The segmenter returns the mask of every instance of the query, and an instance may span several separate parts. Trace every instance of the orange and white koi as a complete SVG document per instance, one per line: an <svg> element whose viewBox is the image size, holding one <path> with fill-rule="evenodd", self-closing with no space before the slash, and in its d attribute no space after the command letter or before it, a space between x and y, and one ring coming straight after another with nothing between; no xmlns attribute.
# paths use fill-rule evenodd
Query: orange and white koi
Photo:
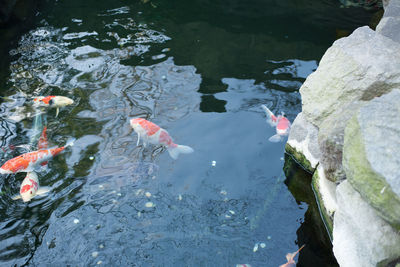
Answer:
<svg viewBox="0 0 400 267"><path fill-rule="evenodd" d="M22 154L22 155L16 157L7 161L3 165L0 169L0 174L8 174L20 172L31 172L35 170L41 164L48 161L61 152L67 147L73 145L73 141L69 141L65 146L48 149L44 149Z"/></svg>
<svg viewBox="0 0 400 267"><path fill-rule="evenodd" d="M138 135L137 145L139 145L140 138L142 137L144 145L145 147L147 143L158 145L160 144L166 147L170 155L173 159L177 159L180 153L186 154L195 151L191 147L182 145L175 144L170 136L166 130L153 123L142 118L134 118L130 120L130 124L134 130Z"/></svg>
<svg viewBox="0 0 400 267"><path fill-rule="evenodd" d="M261 105L261 106L264 110L266 113L267 117L267 121L271 126L276 127L276 134L270 137L269 140L271 142L278 142L282 140L283 136L287 136L289 134L291 125L290 121L285 117L283 111L281 115L275 116L265 105Z"/></svg>
<svg viewBox="0 0 400 267"><path fill-rule="evenodd" d="M21 199L21 197L24 202L29 202L31 199L37 195L42 195L47 193L52 189L49 187L40 187L38 177L36 173L34 172L29 172L21 184L20 189L20 193L12 198L14 200Z"/></svg>
<svg viewBox="0 0 400 267"><path fill-rule="evenodd" d="M73 100L67 97L63 96L56 96L53 95L49 96L38 96L33 99L34 102L36 106L47 107L53 107L57 108L56 114L56 118L58 116L60 107L65 107L65 106L73 104L74 102Z"/></svg>

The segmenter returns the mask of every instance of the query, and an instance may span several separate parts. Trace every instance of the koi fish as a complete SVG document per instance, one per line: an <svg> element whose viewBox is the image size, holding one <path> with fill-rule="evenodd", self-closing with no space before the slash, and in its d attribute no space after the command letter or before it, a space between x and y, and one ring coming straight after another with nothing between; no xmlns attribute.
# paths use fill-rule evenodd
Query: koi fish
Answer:
<svg viewBox="0 0 400 267"><path fill-rule="evenodd" d="M142 137L144 145L145 147L149 143L157 145L162 144L160 145L166 146L170 156L174 159L177 159L180 153L186 154L195 151L191 147L182 145L175 144L170 136L166 130L153 123L142 118L134 118L130 120L130 124L134 130L138 135L137 145L139 145L140 138Z"/></svg>
<svg viewBox="0 0 400 267"><path fill-rule="evenodd" d="M296 252L292 253L288 253L286 256L286 258L288 262L284 264L279 266L280 267L295 267L296 265L296 261L295 263L294 258L305 245L301 246Z"/></svg>
<svg viewBox="0 0 400 267"><path fill-rule="evenodd" d="M265 105L261 105L261 106L264 110L266 113L267 117L267 121L272 127L276 127L276 134L270 137L269 140L271 142L278 142L282 140L283 136L287 136L289 134L291 125L290 121L285 117L283 111L281 115L275 116Z"/></svg>
<svg viewBox="0 0 400 267"><path fill-rule="evenodd" d="M50 107L54 107L57 108L56 113L56 117L58 116L60 107L65 107L65 106L73 104L74 102L73 100L67 97L63 96L38 96L33 99L33 100L36 106Z"/></svg>
<svg viewBox="0 0 400 267"><path fill-rule="evenodd" d="M14 200L21 199L25 202L29 202L31 199L37 195L42 195L47 193L52 189L49 187L40 187L38 177L36 173L34 172L28 172L22 183L21 183L19 196L18 194L11 198Z"/></svg>
<svg viewBox="0 0 400 267"><path fill-rule="evenodd" d="M22 155L16 157L11 159L4 163L0 170L0 174L8 174L20 172L30 172L34 171L37 167L43 163L48 161L61 152L67 147L73 145L73 140L68 142L64 147L58 147L50 149L44 149L22 154Z"/></svg>

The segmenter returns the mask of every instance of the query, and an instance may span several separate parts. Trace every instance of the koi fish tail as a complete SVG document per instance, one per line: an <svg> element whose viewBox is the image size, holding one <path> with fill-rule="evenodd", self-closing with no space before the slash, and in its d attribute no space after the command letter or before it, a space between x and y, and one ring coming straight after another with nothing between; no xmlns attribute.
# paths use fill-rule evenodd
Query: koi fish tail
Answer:
<svg viewBox="0 0 400 267"><path fill-rule="evenodd" d="M267 121L271 126L275 126L277 122L277 118L273 113L273 112L268 109L267 106L263 105L261 105L261 106L265 112L267 116Z"/></svg>
<svg viewBox="0 0 400 267"><path fill-rule="evenodd" d="M169 146L168 151L170 155L173 159L177 159L180 153L185 154L186 154L194 152L194 151L191 147L182 145L178 145L175 147L170 147Z"/></svg>
<svg viewBox="0 0 400 267"><path fill-rule="evenodd" d="M272 136L268 139L270 142L275 142L273 143L280 142L282 140L282 136L278 134L276 134Z"/></svg>

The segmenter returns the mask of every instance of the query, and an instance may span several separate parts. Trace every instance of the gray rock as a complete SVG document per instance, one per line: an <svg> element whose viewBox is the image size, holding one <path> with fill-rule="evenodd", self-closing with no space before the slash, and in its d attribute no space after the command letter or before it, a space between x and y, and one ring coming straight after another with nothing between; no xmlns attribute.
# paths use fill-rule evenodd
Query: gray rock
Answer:
<svg viewBox="0 0 400 267"><path fill-rule="evenodd" d="M343 166L349 181L352 185L370 205L374 207L379 215L395 228L400 230L400 159L398 156L400 152L400 90L397 89L388 94L372 100L361 108L349 122L345 130L344 146L343 153Z"/></svg>
<svg viewBox="0 0 400 267"><path fill-rule="evenodd" d="M331 115L320 124L318 135L318 142L321 153L320 163L323 167L325 173L325 177L331 181L338 182L345 179L345 173L342 167L342 156L344 137L344 130L348 121L354 114L362 104L359 100L345 105L331 114Z"/></svg>
<svg viewBox="0 0 400 267"><path fill-rule="evenodd" d="M394 88L400 86L400 44L382 35L377 33L365 26L357 29L348 37L337 40L326 52L322 59L318 68L313 74L309 75L300 90L302 96L303 112L308 121L319 127L323 120L346 103L350 103L357 100L369 100L381 95L389 92Z"/></svg>
<svg viewBox="0 0 400 267"><path fill-rule="evenodd" d="M391 39L396 42L400 43L400 19L398 16L397 18L391 17L385 17L383 18L382 18L376 29L377 32Z"/></svg>
<svg viewBox="0 0 400 267"><path fill-rule="evenodd" d="M384 8L385 12L384 16L399 17L400 15L400 0L387 0L382 4L384 4Z"/></svg>
<svg viewBox="0 0 400 267"><path fill-rule="evenodd" d="M305 119L303 113L299 113L293 123L291 129L285 149L287 153L291 154L296 160L305 169L310 172L314 172L320 158L320 153L317 141L318 136L318 129L313 125Z"/></svg>
<svg viewBox="0 0 400 267"><path fill-rule="evenodd" d="M390 259L400 255L400 234L377 215L375 210L368 205L361 197L359 193L354 190L347 180L337 186L336 194L338 207L335 213L333 231L333 252L340 266L344 267L363 266L376 266L377 263L386 259Z"/></svg>
<svg viewBox="0 0 400 267"><path fill-rule="evenodd" d="M385 7L385 11L384 15L378 25L377 24L376 32L385 36L391 39L396 42L400 43L400 0L393 0L389 2L389 4Z"/></svg>

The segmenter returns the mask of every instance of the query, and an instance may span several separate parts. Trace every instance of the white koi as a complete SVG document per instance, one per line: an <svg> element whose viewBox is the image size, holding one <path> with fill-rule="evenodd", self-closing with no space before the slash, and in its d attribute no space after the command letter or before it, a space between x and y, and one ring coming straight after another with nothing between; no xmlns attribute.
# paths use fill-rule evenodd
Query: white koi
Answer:
<svg viewBox="0 0 400 267"><path fill-rule="evenodd" d="M59 108L69 105L73 104L74 102L73 100L67 97L63 96L38 96L33 99L33 100L36 106L43 107L53 107L57 108L56 113L56 117L58 116L59 112Z"/></svg>
<svg viewBox="0 0 400 267"><path fill-rule="evenodd" d="M141 118L134 118L130 120L131 126L138 135L137 146L139 143L141 137L145 146L148 143L159 145L160 144L166 147L170 155L173 159L177 159L180 153L186 154L195 151L191 147L182 145L175 144L170 136L166 130L151 122Z"/></svg>

